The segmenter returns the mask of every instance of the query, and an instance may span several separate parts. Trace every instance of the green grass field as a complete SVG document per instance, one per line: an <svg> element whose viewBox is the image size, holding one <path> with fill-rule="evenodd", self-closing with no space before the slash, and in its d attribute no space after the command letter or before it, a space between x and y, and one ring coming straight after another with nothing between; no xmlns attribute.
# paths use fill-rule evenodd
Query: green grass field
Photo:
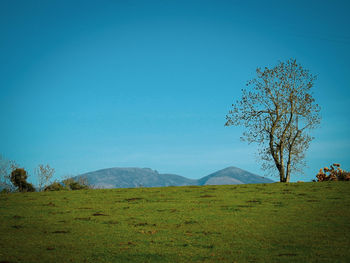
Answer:
<svg viewBox="0 0 350 263"><path fill-rule="evenodd" d="M0 262L350 262L349 246L350 242L350 182L325 182L323 183L303 183L254 185L148 188L96 190L4 194L0 194Z"/></svg>

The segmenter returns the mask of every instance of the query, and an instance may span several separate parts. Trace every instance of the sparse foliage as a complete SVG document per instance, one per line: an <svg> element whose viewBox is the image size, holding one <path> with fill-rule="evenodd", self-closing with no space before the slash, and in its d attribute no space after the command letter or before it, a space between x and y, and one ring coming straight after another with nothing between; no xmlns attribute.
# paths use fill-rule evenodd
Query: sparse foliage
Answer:
<svg viewBox="0 0 350 263"><path fill-rule="evenodd" d="M35 173L37 177L38 181L38 182L39 191L41 191L49 185L52 178L55 172L55 169L50 167L47 163L46 165L41 164L35 169Z"/></svg>
<svg viewBox="0 0 350 263"><path fill-rule="evenodd" d="M247 83L247 85L253 88L249 90L243 89L243 95L241 100L232 105L233 108L226 117L226 126L235 125L235 126L242 125L247 128L242 138L250 143L258 143L259 147L259 151L263 164L264 169L271 168L278 171L280 182L289 182L291 173L302 169L305 151L308 149L310 143L313 138L309 135L309 131L317 127L320 122L320 118L319 114L320 108L315 102L311 89L314 84L315 76L305 69L293 59L290 59L285 62L281 62L276 66L270 69L266 67L262 71L259 67L256 71L257 77Z"/></svg>
<svg viewBox="0 0 350 263"><path fill-rule="evenodd" d="M336 163L334 163L334 164L329 167L331 168L325 167L324 168L319 170L318 174L316 176L318 182L327 181L350 181L350 172L345 171L340 168L340 164Z"/></svg>
<svg viewBox="0 0 350 263"><path fill-rule="evenodd" d="M15 190L14 186L11 182L11 171L19 167L18 166L14 161L13 161L5 159L1 154L0 157L0 189L5 189L6 192L11 192Z"/></svg>
<svg viewBox="0 0 350 263"><path fill-rule="evenodd" d="M35 192L35 189L32 184L31 184L27 182L27 178L28 176L26 171L22 168L15 168L11 173L11 181L16 188L17 186L18 191L23 192Z"/></svg>

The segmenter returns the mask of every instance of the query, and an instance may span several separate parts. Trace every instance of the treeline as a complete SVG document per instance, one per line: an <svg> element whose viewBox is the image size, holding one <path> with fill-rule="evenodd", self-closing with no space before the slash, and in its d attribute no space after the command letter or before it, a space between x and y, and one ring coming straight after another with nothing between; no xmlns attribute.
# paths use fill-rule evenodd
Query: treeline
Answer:
<svg viewBox="0 0 350 263"><path fill-rule="evenodd" d="M38 166L34 171L38 184L36 187L32 184L27 181L29 175L27 171L19 166L15 161L5 159L1 154L0 157L0 188L1 192L24 192L47 191L72 190L76 190L89 189L90 187L86 179L87 178L81 178L75 179L71 177L66 178L60 182L52 179L56 170L47 164L46 165L40 164Z"/></svg>

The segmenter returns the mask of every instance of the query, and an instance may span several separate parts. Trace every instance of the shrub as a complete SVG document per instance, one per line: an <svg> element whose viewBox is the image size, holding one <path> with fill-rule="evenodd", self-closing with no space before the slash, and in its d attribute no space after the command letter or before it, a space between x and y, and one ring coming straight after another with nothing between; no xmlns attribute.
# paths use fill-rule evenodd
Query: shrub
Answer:
<svg viewBox="0 0 350 263"><path fill-rule="evenodd" d="M36 190L34 186L30 183L26 182L25 186L24 184L23 192L35 192Z"/></svg>
<svg viewBox="0 0 350 263"><path fill-rule="evenodd" d="M65 189L63 185L58 182L55 182L49 185L44 188L44 191L58 191L63 190Z"/></svg>
<svg viewBox="0 0 350 263"><path fill-rule="evenodd" d="M316 176L318 182L327 181L350 181L350 173L341 169L340 166L340 164L336 163L330 166L332 168L324 167L324 168L319 170L318 174Z"/></svg>
<svg viewBox="0 0 350 263"><path fill-rule="evenodd" d="M73 190L79 190L88 189L88 186L86 185L81 184L78 182L72 182L70 185L70 189Z"/></svg>
<svg viewBox="0 0 350 263"><path fill-rule="evenodd" d="M44 188L44 191L51 191L70 190L78 190L89 189L89 187L87 183L87 181L82 178L77 179L77 180L73 178L68 178L62 181L62 183L56 182L55 182Z"/></svg>
<svg viewBox="0 0 350 263"><path fill-rule="evenodd" d="M35 189L32 184L31 184L26 181L28 176L26 171L22 168L15 168L11 173L11 177L10 179L14 186L17 187L18 191L23 192L35 192Z"/></svg>
<svg viewBox="0 0 350 263"><path fill-rule="evenodd" d="M89 186L87 181L86 178L79 177L78 179L70 178L66 178L68 179L63 180L63 184L65 185L66 189L71 190L80 190L89 189Z"/></svg>
<svg viewBox="0 0 350 263"><path fill-rule="evenodd" d="M1 190L0 193L1 194L7 194L11 192L8 188L5 188Z"/></svg>

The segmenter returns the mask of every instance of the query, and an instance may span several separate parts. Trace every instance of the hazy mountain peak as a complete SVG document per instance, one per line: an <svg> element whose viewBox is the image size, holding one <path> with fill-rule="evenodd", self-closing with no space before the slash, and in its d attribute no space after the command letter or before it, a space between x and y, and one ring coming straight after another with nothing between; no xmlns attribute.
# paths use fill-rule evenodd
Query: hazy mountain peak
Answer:
<svg viewBox="0 0 350 263"><path fill-rule="evenodd" d="M170 174L159 174L158 171L148 168L126 167L113 167L115 168L103 169L92 172L87 173L77 176L87 178L89 184L96 188L121 188L146 187L176 186L188 185L192 185L196 184L196 181L178 175Z"/></svg>
<svg viewBox="0 0 350 263"><path fill-rule="evenodd" d="M257 175L241 169L234 166L231 166L215 172L198 180L198 184L201 185L208 185L206 184L214 185L235 184L258 183L272 183L273 181L267 178L262 177Z"/></svg>
<svg viewBox="0 0 350 263"><path fill-rule="evenodd" d="M272 183L273 181L269 179L256 175L236 167L231 166L215 172L198 180L189 179L176 174L161 174L157 171L150 168L124 167L116 167L104 169L86 173L78 176L87 178L89 184L96 188L120 188L145 187L177 186L192 185L216 185L235 184L258 183Z"/></svg>

